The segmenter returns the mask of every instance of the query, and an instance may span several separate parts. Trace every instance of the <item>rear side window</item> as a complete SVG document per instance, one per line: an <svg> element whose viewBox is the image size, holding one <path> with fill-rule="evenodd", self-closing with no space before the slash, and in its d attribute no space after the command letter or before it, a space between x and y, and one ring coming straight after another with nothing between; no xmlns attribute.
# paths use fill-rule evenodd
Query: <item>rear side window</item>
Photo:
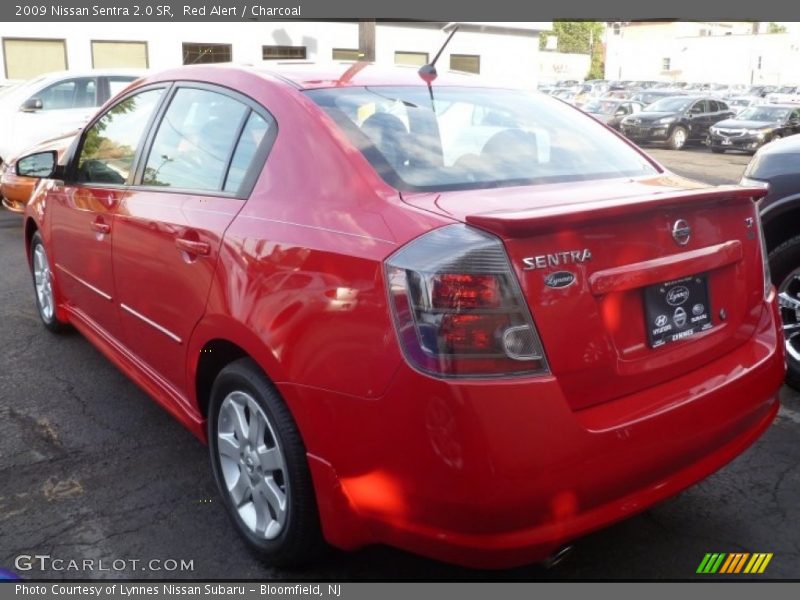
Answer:
<svg viewBox="0 0 800 600"><path fill-rule="evenodd" d="M244 180L246 174L260 146L267 135L275 125L273 120L268 121L255 112L251 112L247 122L242 132L232 159L224 186L224 191L233 192L238 191Z"/></svg>
<svg viewBox="0 0 800 600"><path fill-rule="evenodd" d="M149 153L142 180L144 185L203 191L222 190L233 148L243 122L250 110L246 105L225 95L204 89L182 88L176 92L159 126Z"/></svg>
<svg viewBox="0 0 800 600"><path fill-rule="evenodd" d="M130 83L136 78L127 76L111 76L107 78L109 89L109 98L113 98L124 89L130 85Z"/></svg>
<svg viewBox="0 0 800 600"><path fill-rule="evenodd" d="M87 132L84 138L77 163L77 181L89 183L123 184L127 181L136 152L143 136L143 131L162 95L164 89L153 89L130 96L119 102L106 112Z"/></svg>
<svg viewBox="0 0 800 600"><path fill-rule="evenodd" d="M451 87L434 88L432 94L425 86L381 87L313 89L306 93L329 114L387 183L401 190L436 191L450 189L472 189L649 175L658 172L649 161L591 117L557 100L542 94L511 90Z"/></svg>

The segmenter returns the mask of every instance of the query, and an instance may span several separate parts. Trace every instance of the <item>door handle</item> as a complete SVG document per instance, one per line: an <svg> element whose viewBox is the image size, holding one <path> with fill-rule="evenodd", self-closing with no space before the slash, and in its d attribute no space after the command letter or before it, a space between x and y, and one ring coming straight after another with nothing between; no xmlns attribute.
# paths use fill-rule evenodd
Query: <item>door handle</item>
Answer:
<svg viewBox="0 0 800 600"><path fill-rule="evenodd" d="M175 243L179 249L193 255L197 255L206 256L210 254L211 248L207 242L191 240L184 238L176 238Z"/></svg>
<svg viewBox="0 0 800 600"><path fill-rule="evenodd" d="M109 234L111 231L111 226L108 224L101 221L93 221L90 225L91 229L96 232L102 234Z"/></svg>

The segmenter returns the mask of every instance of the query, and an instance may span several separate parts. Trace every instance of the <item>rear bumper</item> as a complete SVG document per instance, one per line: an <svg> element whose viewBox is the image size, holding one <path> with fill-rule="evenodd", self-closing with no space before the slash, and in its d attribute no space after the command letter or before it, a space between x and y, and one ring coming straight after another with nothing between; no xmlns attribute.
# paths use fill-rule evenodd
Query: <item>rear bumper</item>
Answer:
<svg viewBox="0 0 800 600"><path fill-rule="evenodd" d="M784 358L774 309L765 311L757 333L737 350L682 377L629 396L577 411L569 409L555 378L493 382L442 382L401 367L387 394L377 401L350 397L284 384L281 388L295 413L307 444L325 535L332 544L349 549L371 543L386 543L441 560L482 568L499 568L540 561L571 540L643 510L710 475L745 450L769 426L779 408L777 393L784 375ZM325 427L309 423L315 406L317 421L324 416Z"/></svg>

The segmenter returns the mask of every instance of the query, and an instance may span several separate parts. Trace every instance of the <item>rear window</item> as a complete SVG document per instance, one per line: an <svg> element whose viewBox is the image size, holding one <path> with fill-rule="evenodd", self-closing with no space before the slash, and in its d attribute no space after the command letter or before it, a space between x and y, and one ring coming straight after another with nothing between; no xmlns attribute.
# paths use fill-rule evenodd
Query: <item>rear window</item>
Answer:
<svg viewBox="0 0 800 600"><path fill-rule="evenodd" d="M653 165L626 143L593 119L557 100L539 93L508 90L448 87L433 89L433 98L426 87L380 87L311 90L306 93L331 116L382 177L391 185L402 190L436 191L451 189L470 189L641 176L657 173Z"/></svg>

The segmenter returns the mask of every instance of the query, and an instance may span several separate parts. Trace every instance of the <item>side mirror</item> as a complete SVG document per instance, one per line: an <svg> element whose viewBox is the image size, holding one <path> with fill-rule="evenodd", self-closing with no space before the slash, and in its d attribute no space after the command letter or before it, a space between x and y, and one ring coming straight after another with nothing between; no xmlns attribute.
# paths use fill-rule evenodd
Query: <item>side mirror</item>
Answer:
<svg viewBox="0 0 800 600"><path fill-rule="evenodd" d="M26 100L21 106L20 110L24 112L34 112L43 109L43 101L39 98L33 97Z"/></svg>
<svg viewBox="0 0 800 600"><path fill-rule="evenodd" d="M16 161L16 174L23 177L44 178L50 178L55 173L57 164L57 151L46 151L25 156Z"/></svg>

